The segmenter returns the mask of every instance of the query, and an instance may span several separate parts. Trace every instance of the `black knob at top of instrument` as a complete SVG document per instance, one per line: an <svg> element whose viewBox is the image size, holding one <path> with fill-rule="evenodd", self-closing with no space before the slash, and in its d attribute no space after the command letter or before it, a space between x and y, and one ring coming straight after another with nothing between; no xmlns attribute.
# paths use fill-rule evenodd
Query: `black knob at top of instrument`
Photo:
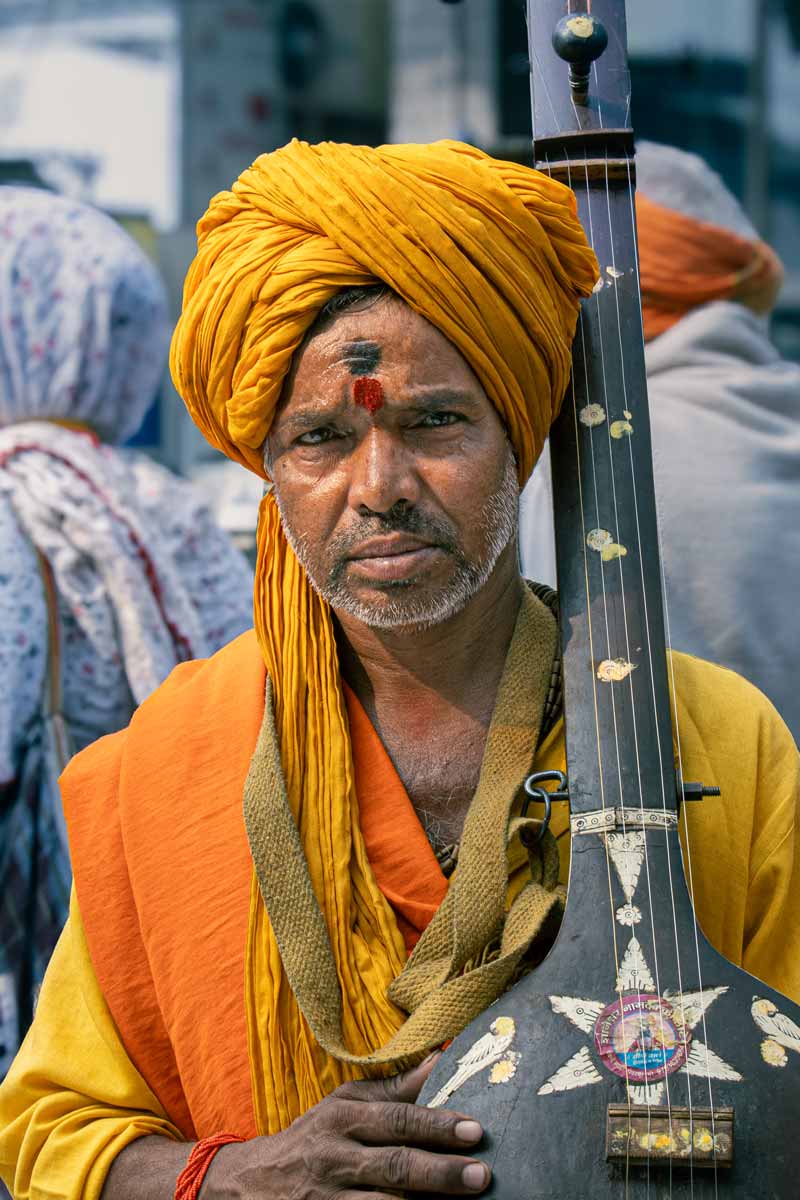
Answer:
<svg viewBox="0 0 800 1200"><path fill-rule="evenodd" d="M574 101L578 103L585 103L588 95L589 81L592 63L603 53L608 44L608 35L603 23L589 13L572 13L562 18L555 27L552 36L552 45L559 57L569 64L569 82Z"/></svg>

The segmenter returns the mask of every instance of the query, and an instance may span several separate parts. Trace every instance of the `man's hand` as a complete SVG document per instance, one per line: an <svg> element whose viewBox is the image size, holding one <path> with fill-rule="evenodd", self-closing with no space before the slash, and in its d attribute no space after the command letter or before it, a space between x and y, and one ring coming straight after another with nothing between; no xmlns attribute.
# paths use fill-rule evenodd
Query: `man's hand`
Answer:
<svg viewBox="0 0 800 1200"><path fill-rule="evenodd" d="M476 1195L487 1187L491 1173L484 1164L463 1156L464 1151L478 1144L483 1132L480 1125L465 1115L446 1110L417 1107L413 1103L434 1064L433 1058L405 1074L381 1081L361 1081L342 1085L280 1134L223 1147L215 1156L201 1191L202 1200L283 1200L298 1197L309 1200L384 1200L394 1192L423 1192L441 1195Z"/></svg>

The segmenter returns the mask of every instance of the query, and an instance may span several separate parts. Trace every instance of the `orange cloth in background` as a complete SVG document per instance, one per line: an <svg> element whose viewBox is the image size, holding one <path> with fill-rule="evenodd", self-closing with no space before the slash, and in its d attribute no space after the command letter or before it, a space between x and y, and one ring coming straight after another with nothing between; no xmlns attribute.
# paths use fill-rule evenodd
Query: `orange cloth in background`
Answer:
<svg viewBox="0 0 800 1200"><path fill-rule="evenodd" d="M766 314L772 309L783 278L783 269L777 254L764 241L751 241L713 224L702 222L654 202L641 192L636 193L636 203L642 307L645 341L651 340L667 330L695 307L716 300L736 300L760 314Z"/></svg>
<svg viewBox="0 0 800 1200"><path fill-rule="evenodd" d="M205 1136L236 1121L236 1132L256 1136L250 1086L244 964L253 866L242 815L241 795L263 715L266 670L252 631L237 639L211 660L182 664L137 712L128 730L105 738L75 758L62 778L80 909L97 979L129 1056L184 1137ZM379 737L355 695L346 689L359 811L367 854L378 887L392 906L409 953L446 894L447 885L403 785ZM196 930L202 930L203 954L196 954Z"/></svg>

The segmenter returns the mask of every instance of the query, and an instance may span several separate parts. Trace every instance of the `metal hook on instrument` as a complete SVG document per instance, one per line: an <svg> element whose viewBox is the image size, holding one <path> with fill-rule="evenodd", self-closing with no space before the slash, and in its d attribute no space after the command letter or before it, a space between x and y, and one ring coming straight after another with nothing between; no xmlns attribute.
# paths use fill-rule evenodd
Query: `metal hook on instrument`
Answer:
<svg viewBox="0 0 800 1200"><path fill-rule="evenodd" d="M569 800L567 777L563 772L556 770L534 772L525 779L524 786L526 796L523 800L520 814L523 818L527 816L529 806L534 801L544 804L544 813L539 830L533 835L524 830L520 834L520 839L525 845L534 846L542 841L549 827L552 810L552 801ZM549 791L539 785L546 782L557 782L557 790Z"/></svg>

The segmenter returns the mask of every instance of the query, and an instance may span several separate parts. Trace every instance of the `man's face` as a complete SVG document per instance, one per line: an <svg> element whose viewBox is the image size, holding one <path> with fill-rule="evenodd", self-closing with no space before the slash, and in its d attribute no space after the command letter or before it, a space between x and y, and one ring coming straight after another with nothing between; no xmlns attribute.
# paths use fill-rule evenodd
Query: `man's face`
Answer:
<svg viewBox="0 0 800 1200"><path fill-rule="evenodd" d="M310 338L298 353L266 446L284 531L316 590L338 611L375 628L433 625L459 612L485 584L504 550L514 551L518 490L513 454L501 422L481 386L462 356L437 329L399 300L385 297L365 308L344 312Z"/></svg>

